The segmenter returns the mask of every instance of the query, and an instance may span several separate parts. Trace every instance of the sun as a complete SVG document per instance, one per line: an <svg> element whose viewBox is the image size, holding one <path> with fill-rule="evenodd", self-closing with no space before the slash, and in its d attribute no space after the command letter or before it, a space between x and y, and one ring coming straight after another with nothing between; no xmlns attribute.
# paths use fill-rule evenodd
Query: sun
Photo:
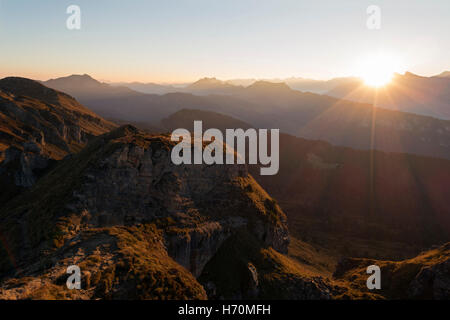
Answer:
<svg viewBox="0 0 450 320"><path fill-rule="evenodd" d="M368 71L363 77L364 82L367 86L376 87L381 87L386 85L391 81L393 74L393 73L388 71L380 70L374 68L370 70L368 70Z"/></svg>
<svg viewBox="0 0 450 320"><path fill-rule="evenodd" d="M394 74L398 69L398 63L396 59L392 56L381 53L369 56L360 63L359 70L359 75L363 80L366 85L372 87L382 87L386 85L391 81Z"/></svg>

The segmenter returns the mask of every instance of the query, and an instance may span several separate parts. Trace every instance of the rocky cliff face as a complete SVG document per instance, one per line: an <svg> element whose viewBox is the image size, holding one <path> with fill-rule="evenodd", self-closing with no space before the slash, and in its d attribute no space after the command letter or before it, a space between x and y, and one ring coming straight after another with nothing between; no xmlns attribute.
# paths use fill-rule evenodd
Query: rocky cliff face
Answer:
<svg viewBox="0 0 450 320"><path fill-rule="evenodd" d="M32 275L38 278L52 278L51 274L60 274L61 270L40 265L31 269L38 261L49 260L62 267L61 262L67 254L68 249L76 244L85 251L82 262L90 259L82 243L87 234L106 232L114 238L112 247L122 247L118 243L124 233L151 227L158 241L157 255L162 255L177 265L176 270L187 270L196 278L203 273L205 265L214 257L227 239L243 232L252 239L255 247L271 247L280 252L286 252L289 241L286 218L278 206L248 173L245 165L175 165L171 162L170 153L174 143L166 136L152 136L145 134L128 125L97 138L78 154L64 160L54 169L41 179L26 197L12 202L1 214L7 228L2 230L9 247L9 256L4 249L1 258L3 271L11 274L12 278ZM111 286L104 295L116 296L123 291L130 272L127 268L119 277L119 284ZM119 260L117 249L100 254L101 259ZM150 245L139 232L133 237L142 238L143 248ZM86 271L92 275L100 272L94 267L88 267ZM106 244L99 239L97 253ZM12 294L7 284L2 294ZM108 259L106 255L112 255L117 257ZM120 236L113 230L121 230ZM195 287L202 287L196 281ZM86 296L94 297L85 291Z"/></svg>
<svg viewBox="0 0 450 320"><path fill-rule="evenodd" d="M431 264L423 266L410 283L407 292L409 297L415 299L425 299L450 300L450 257L448 256L450 249L450 243L442 248L447 248L446 256Z"/></svg>
<svg viewBox="0 0 450 320"><path fill-rule="evenodd" d="M285 216L278 207L266 208L265 201L270 199L249 175L245 165L226 166L206 165L177 166L171 163L170 154L173 143L165 136L153 137L144 135L131 126L125 126L109 136L120 135L114 142L105 140L114 150L106 157L99 160L96 165L86 169L84 173L85 180L79 189L73 192L75 201L65 206L76 212L84 212L89 218L85 223L98 227L107 227L117 225L130 225L155 221L167 225L167 240L168 252L178 262L196 275L200 273L204 265L215 253L223 241L237 229L248 228L258 239L282 252L287 252L288 236ZM246 187L255 188L248 192L244 191Z"/></svg>

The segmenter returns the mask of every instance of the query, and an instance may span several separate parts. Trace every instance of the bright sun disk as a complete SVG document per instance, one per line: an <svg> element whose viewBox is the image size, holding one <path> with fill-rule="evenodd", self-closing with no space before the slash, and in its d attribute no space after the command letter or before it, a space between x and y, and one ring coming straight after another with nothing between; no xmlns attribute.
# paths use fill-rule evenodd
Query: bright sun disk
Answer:
<svg viewBox="0 0 450 320"><path fill-rule="evenodd" d="M398 68L398 64L393 58L383 54L378 54L368 57L362 62L359 68L360 72L359 76L363 79L364 83L368 86L375 87L381 87L389 83L393 76L394 72L396 72Z"/></svg>

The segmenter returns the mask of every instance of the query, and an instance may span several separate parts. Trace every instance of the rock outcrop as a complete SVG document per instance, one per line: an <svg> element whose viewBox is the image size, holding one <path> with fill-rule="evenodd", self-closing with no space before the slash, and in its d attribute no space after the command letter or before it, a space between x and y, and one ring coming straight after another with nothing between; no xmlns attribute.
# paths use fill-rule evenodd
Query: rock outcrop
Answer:
<svg viewBox="0 0 450 320"><path fill-rule="evenodd" d="M450 300L450 258L448 255L447 258L442 261L435 262L434 264L423 266L411 282L408 289L408 294L409 298L418 299L425 299ZM450 243L445 246L450 250Z"/></svg>
<svg viewBox="0 0 450 320"><path fill-rule="evenodd" d="M380 267L381 273L381 290L373 290L373 298L394 299L429 299L446 300L450 299L450 242L442 246L423 252L414 258L400 261L386 261L367 259L347 258L342 260L338 265L334 274L335 280L343 280L347 282L354 291L367 292L366 281L368 276L366 272L366 268L371 265L376 265Z"/></svg>
<svg viewBox="0 0 450 320"><path fill-rule="evenodd" d="M61 262L72 246L78 246L84 253L82 261L91 258L82 244L86 236L93 233L107 233L116 239L109 238L111 251L100 254L100 259L108 259L103 255L113 255L115 261L120 254L113 247L121 248L117 239L140 228L150 228L158 239L157 253L178 264L178 270L189 270L194 277L199 277L203 272L206 264L213 258L228 239L244 232L251 240L256 251L260 248L272 248L280 252L287 252L289 238L285 216L278 206L248 173L245 165L174 165L170 159L171 149L175 143L170 141L169 136L154 136L143 133L131 126L125 126L97 138L78 154L64 160L41 179L27 194L14 199L0 214L7 228L0 230L5 236L9 251L2 250L0 265L3 273L10 274L9 280L29 276L49 278L51 274L59 273L54 267L36 266L37 261L49 260L61 267ZM126 269L119 279L117 285L111 284L102 297L118 297L123 290L130 270ZM132 235L141 240L143 247L151 246L145 240L147 235ZM92 275L101 272L94 267L89 267L85 271ZM92 250L99 252L104 244L102 240L98 240L98 248ZM83 297L95 297L94 293L85 292ZM3 295L11 292L5 284ZM195 287L203 288L196 281ZM51 283L56 286L56 277ZM116 230L121 230L119 237ZM249 287L250 292L257 292Z"/></svg>

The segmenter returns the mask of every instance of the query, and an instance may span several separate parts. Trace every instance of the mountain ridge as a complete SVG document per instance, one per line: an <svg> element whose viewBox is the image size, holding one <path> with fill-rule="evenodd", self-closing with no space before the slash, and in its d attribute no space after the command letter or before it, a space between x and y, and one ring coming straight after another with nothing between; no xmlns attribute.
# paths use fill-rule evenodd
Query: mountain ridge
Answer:
<svg viewBox="0 0 450 320"><path fill-rule="evenodd" d="M401 111L410 112L422 115L431 116L446 120L450 119L450 114L448 110L450 98L449 94L450 90L450 79L444 76L424 77L406 71L403 75L399 74L394 74L392 80L384 86L379 88L373 88L365 85L361 82L347 83L336 87L325 94L338 98L344 98L350 100L359 102L370 103L378 107Z"/></svg>
<svg viewBox="0 0 450 320"><path fill-rule="evenodd" d="M160 121L177 111L183 109L197 109L222 113L252 124L259 128L277 128L286 133L309 139L318 139L327 141L333 144L367 150L372 149L394 152L405 152L446 158L450 158L450 147L446 139L450 132L450 122L430 117L382 108L373 108L371 104L357 102L293 90L284 84L274 84L267 82L260 82L255 85L239 89L235 93L227 94L194 95L186 92L177 92L160 95L138 93L118 95L114 92L103 96L84 94L79 95L81 102L105 118L143 124L147 123L147 127L161 127ZM76 90L68 93L74 94Z"/></svg>

